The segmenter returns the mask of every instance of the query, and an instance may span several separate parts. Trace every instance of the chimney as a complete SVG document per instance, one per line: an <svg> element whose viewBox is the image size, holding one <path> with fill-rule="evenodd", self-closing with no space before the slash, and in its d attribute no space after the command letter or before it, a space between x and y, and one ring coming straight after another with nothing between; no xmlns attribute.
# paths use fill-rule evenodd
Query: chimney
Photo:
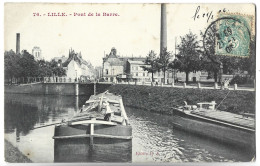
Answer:
<svg viewBox="0 0 260 166"><path fill-rule="evenodd" d="M166 10L166 4L161 4L161 30L160 34L161 32L160 37L160 54L162 53L163 49L167 47L167 25Z"/></svg>
<svg viewBox="0 0 260 166"><path fill-rule="evenodd" d="M16 54L19 54L20 52L20 33L17 33L16 36Z"/></svg>

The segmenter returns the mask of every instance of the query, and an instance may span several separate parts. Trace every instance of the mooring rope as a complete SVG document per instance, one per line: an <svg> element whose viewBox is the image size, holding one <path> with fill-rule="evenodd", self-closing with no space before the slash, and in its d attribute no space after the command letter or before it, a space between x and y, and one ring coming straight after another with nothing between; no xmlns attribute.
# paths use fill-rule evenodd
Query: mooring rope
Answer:
<svg viewBox="0 0 260 166"><path fill-rule="evenodd" d="M226 98L230 92L229 90L228 92L219 104L216 108L215 110L217 110L217 109Z"/></svg>

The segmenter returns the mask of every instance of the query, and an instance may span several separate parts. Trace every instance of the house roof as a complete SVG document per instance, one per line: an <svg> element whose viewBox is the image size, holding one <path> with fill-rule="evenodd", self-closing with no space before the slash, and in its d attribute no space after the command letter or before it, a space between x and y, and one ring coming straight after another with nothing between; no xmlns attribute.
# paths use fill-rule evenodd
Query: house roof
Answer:
<svg viewBox="0 0 260 166"><path fill-rule="evenodd" d="M71 52L70 50L69 57L63 64L63 67L67 67L68 65L71 61L72 60L73 60L81 65L82 64L87 65L89 67L90 64L83 59L82 60L81 53L79 53L79 54L74 52L74 50L72 50Z"/></svg>

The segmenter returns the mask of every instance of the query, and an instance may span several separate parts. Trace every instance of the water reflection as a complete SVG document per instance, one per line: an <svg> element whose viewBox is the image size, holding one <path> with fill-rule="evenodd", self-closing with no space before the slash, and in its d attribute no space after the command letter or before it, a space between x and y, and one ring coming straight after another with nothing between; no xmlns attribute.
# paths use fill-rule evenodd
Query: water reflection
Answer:
<svg viewBox="0 0 260 166"><path fill-rule="evenodd" d="M133 129L133 135L132 162L196 162L200 161L204 162L235 161L249 161L253 158L253 154L234 147L230 147L214 141L204 138L188 134L188 133L173 129L170 122L170 117L152 113L141 110L126 107L127 114ZM23 153L29 157L33 162L54 162L54 141L52 137L54 133L54 126L51 126L34 130L31 130L35 127L55 123L67 118L73 116L78 109L88 98L88 96L81 96L77 97L73 96L54 96L15 94L5 94L5 138L18 148Z"/></svg>
<svg viewBox="0 0 260 166"><path fill-rule="evenodd" d="M153 162L221 162L244 161L250 161L254 156L254 152L249 152L239 148L220 143L208 138L206 138L175 129L170 125L171 117L164 115L156 114L139 110L139 109L130 108L126 108L127 113L129 116L130 121L133 127L133 162L142 162L146 161Z"/></svg>
<svg viewBox="0 0 260 166"><path fill-rule="evenodd" d="M29 134L34 127L53 123L58 122L63 118L67 119L69 117L73 116L79 108L79 105L81 105L87 100L88 96L82 96L78 97L70 96L55 96L47 95L49 96L39 95L31 95L9 94L5 94L5 103L4 107L5 111L5 133L9 133L16 132L17 140L19 141L20 134L25 135Z"/></svg>

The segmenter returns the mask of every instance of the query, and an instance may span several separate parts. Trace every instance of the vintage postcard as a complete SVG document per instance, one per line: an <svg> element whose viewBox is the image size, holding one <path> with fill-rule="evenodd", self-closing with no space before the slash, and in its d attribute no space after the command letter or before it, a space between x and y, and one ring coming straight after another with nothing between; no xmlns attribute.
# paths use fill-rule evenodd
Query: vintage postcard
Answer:
<svg viewBox="0 0 260 166"><path fill-rule="evenodd" d="M6 163L99 163L103 162L138 163L147 163L228 162L256 162L256 157L256 24L256 4L197 4L146 3L132 4L58 3L27 3L9 2L4 4L4 155Z"/></svg>

